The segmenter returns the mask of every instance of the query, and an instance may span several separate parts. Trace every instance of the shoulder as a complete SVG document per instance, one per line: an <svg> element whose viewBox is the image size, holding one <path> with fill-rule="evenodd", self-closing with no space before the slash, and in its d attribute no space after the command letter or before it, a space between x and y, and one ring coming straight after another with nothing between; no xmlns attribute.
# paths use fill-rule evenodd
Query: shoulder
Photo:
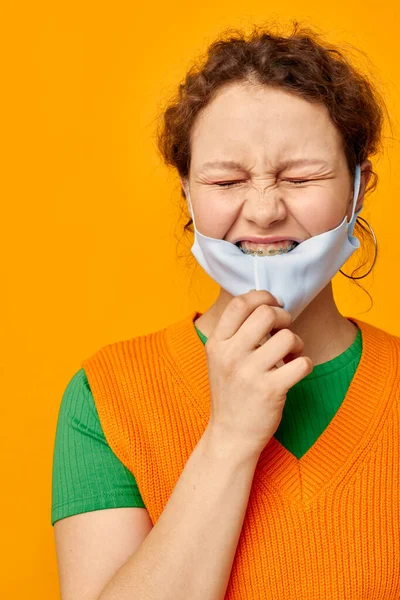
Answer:
<svg viewBox="0 0 400 600"><path fill-rule="evenodd" d="M91 392L84 368L80 368L69 379L65 387L62 398L61 408L70 408L80 402L82 399L90 397Z"/></svg>
<svg viewBox="0 0 400 600"><path fill-rule="evenodd" d="M400 336L393 332L387 329L377 325L368 324L369 331L373 332L379 340L385 340L393 350L397 350L397 352L400 352Z"/></svg>
<svg viewBox="0 0 400 600"><path fill-rule="evenodd" d="M63 403L66 404L73 405L80 402L82 400L89 400L92 398L92 394L86 372L82 366L72 375L68 381L63 394Z"/></svg>
<svg viewBox="0 0 400 600"><path fill-rule="evenodd" d="M99 417L90 385L84 368L80 368L69 379L63 393L59 410L58 421L58 429L63 429L68 428L70 431L80 429L84 429L87 433L91 432L97 437L104 439L104 437L99 420Z"/></svg>
<svg viewBox="0 0 400 600"><path fill-rule="evenodd" d="M374 340L376 344L385 343L391 345L394 347L400 347L400 336L379 325L370 323L361 319L354 317L346 317L355 323L361 329L363 337L368 336L369 339Z"/></svg>
<svg viewBox="0 0 400 600"><path fill-rule="evenodd" d="M110 342L99 347L92 353L82 360L81 365L85 371L91 386L95 386L94 372L101 373L103 377L108 375L114 378L117 376L130 376L132 372L136 367L139 371L147 365L158 362L161 355L165 355L168 351L168 333L182 321L179 321L154 330L131 337ZM183 321L188 322L188 316Z"/></svg>

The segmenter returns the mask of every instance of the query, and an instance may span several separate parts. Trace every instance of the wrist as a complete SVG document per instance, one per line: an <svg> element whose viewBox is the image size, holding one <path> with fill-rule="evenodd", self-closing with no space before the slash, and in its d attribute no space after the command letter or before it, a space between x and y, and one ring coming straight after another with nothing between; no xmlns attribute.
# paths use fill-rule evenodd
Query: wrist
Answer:
<svg viewBox="0 0 400 600"><path fill-rule="evenodd" d="M225 435L214 425L209 423L204 432L202 438L202 442L205 449L209 454L212 459L226 461L237 465L244 464L251 466L255 469L262 450L258 448L253 447L249 444L242 443L238 440L235 440Z"/></svg>

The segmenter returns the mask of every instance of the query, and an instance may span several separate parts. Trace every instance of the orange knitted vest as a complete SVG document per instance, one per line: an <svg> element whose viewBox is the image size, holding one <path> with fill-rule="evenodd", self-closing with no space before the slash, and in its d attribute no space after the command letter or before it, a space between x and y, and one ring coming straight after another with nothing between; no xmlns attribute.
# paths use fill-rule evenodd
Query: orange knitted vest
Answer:
<svg viewBox="0 0 400 600"><path fill-rule="evenodd" d="M347 317L361 328L363 343L361 360L341 406L325 430L301 459L297 459L273 437L261 453L255 472L249 500L225 598L229 600L335 600L392 600L400 598L400 338L355 318ZM104 346L83 362L105 436L114 453L133 474L153 524L157 521L191 453L205 430L209 418L210 394L205 349L192 323L201 313L193 312L185 318L159 331Z"/></svg>

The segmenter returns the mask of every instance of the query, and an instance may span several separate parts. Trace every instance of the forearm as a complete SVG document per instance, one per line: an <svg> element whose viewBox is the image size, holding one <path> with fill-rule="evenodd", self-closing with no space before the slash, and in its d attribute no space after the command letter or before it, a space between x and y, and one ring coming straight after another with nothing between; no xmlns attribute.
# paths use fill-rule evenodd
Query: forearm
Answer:
<svg viewBox="0 0 400 600"><path fill-rule="evenodd" d="M100 595L99 600L179 600L220 600L224 598L247 506L255 469L258 459L257 455L244 455L239 448L220 442L208 427L188 460L162 513L153 528L137 550L118 571Z"/></svg>

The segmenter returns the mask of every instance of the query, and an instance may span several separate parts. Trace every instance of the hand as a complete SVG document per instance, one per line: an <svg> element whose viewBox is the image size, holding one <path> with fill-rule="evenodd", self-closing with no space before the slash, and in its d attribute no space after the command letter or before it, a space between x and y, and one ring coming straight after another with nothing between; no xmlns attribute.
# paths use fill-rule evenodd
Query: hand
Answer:
<svg viewBox="0 0 400 600"><path fill-rule="evenodd" d="M205 345L211 394L210 418L208 428L212 429L215 439L215 432L232 442L240 449L260 454L277 429L281 420L288 390L312 371L314 365L310 358L302 355L304 344L300 337L288 328L292 322L291 313L280 307L275 297L265 290L255 290L235 297L230 301ZM283 366L277 367L277 363Z"/></svg>

